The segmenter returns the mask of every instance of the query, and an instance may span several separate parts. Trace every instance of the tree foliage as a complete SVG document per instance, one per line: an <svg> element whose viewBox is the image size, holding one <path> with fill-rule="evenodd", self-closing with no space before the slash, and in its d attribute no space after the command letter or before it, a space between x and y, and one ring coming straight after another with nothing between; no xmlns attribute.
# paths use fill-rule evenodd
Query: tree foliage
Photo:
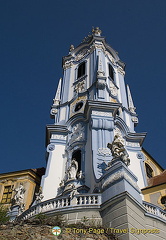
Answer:
<svg viewBox="0 0 166 240"><path fill-rule="evenodd" d="M10 217L8 215L8 208L1 204L0 205L0 225L4 224L9 221Z"/></svg>

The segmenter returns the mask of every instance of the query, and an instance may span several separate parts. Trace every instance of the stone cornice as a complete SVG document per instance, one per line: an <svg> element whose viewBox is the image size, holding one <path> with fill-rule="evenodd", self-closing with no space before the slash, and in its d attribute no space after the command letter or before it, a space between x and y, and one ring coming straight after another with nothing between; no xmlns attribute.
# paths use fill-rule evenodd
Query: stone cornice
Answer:
<svg viewBox="0 0 166 240"><path fill-rule="evenodd" d="M62 135L66 135L68 134L68 130L66 126L64 125L47 125L46 128L46 146L49 144L51 136L52 133L56 133Z"/></svg>
<svg viewBox="0 0 166 240"><path fill-rule="evenodd" d="M112 115L115 116L119 107L121 107L121 104L119 103L114 103L106 102L96 101L88 100L85 106L85 112L87 116L88 117L92 110L95 110L101 112L99 111L106 112L112 112Z"/></svg>
<svg viewBox="0 0 166 240"><path fill-rule="evenodd" d="M0 181L3 181L4 179L7 180L11 180L16 181L20 180L17 178L24 177L24 181L26 179L25 176L29 177L28 176L28 175L32 177L32 179L36 179L39 183L40 179L37 173L34 172L33 169L28 169L26 170L22 170L13 172L9 172L0 174Z"/></svg>
<svg viewBox="0 0 166 240"><path fill-rule="evenodd" d="M141 145L140 146L142 145L147 133L146 132L140 133L134 133L128 132L126 136L125 135L126 140L131 142L134 141L132 142L137 142Z"/></svg>

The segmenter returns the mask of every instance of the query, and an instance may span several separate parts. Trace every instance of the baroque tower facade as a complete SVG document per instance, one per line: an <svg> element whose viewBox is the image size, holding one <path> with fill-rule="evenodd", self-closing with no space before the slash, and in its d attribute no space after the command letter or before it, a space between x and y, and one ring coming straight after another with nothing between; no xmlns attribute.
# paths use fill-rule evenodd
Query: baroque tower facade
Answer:
<svg viewBox="0 0 166 240"><path fill-rule="evenodd" d="M164 211L155 205L143 201L140 189L147 187L147 180L145 172L144 157L141 146L147 133L136 133L134 129L138 122L138 118L135 109L129 86L125 84L124 78L125 72L125 64L120 60L116 51L106 43L105 38L101 36L101 29L95 28L89 36L85 38L81 44L75 48L71 45L68 55L63 58L63 65L64 73L63 78L59 80L57 91L51 109L51 115L55 122L51 125L47 125L47 150L48 154L46 171L42 178L41 187L35 201L31 207L16 218L19 219L26 219L31 218L40 213L51 215L63 214L68 224L80 222L85 218L92 219L98 224L106 226L108 230L121 236L123 240L130 240L134 239L145 240L156 240L157 235L164 240L165 238L165 231L166 215Z"/></svg>
<svg viewBox="0 0 166 240"><path fill-rule="evenodd" d="M55 124L47 126L47 148L48 156L46 173L42 180L42 185L44 200L57 197L57 196L70 194L74 188L78 193L96 193L102 191L101 180L112 160L116 154L111 148L108 148L108 143L112 143L115 137L121 142L129 157L130 161L128 167L135 175L138 179L138 185L140 189L146 186L146 179L143 164L144 157L141 151L141 146L146 134L144 133L136 133L134 129L138 122L138 119L133 102L129 86L125 84L124 78L125 74L125 64L120 60L116 51L110 46L106 42L105 38L101 36L101 29L95 28L89 36L85 38L81 44L75 48L71 45L68 55L63 58L63 66L64 74L62 79L60 79L54 101L51 110L51 115L55 120Z"/></svg>

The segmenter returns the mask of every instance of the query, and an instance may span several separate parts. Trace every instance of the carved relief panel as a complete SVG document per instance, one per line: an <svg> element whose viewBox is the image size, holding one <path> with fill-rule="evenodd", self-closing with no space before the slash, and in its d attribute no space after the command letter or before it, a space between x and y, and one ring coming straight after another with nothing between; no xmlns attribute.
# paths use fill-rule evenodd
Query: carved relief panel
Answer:
<svg viewBox="0 0 166 240"><path fill-rule="evenodd" d="M75 142L78 141L84 141L85 139L85 128L83 124L82 123L78 123L76 124L72 127L71 132L68 137L69 137L68 144L69 145L70 145Z"/></svg>

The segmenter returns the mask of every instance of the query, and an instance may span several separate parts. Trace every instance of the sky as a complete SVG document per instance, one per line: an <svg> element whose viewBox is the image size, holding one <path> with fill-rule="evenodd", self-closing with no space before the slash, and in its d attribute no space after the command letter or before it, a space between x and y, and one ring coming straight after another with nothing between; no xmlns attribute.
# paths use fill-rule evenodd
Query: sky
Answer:
<svg viewBox="0 0 166 240"><path fill-rule="evenodd" d="M98 26L102 31L102 36L106 36L106 41L118 52L121 60L126 63L126 69L125 82L129 85L139 119L139 123L135 130L137 132L147 132L147 136L143 144L143 146L163 168L166 168L165 154L166 146L166 127L165 123L166 115L166 110L165 106L166 98L166 65L165 61L166 51L166 0L105 0L101 1L97 0L86 0L82 1L70 0L27 0L0 0L0 110L1 117L0 119L1 173L46 166L45 157L46 153L45 140L46 124L53 124L53 120L50 117L50 107L52 104L59 78L63 76L62 65L62 57L68 54L69 48L72 43L75 46L79 45L85 36L91 32L92 26Z"/></svg>

